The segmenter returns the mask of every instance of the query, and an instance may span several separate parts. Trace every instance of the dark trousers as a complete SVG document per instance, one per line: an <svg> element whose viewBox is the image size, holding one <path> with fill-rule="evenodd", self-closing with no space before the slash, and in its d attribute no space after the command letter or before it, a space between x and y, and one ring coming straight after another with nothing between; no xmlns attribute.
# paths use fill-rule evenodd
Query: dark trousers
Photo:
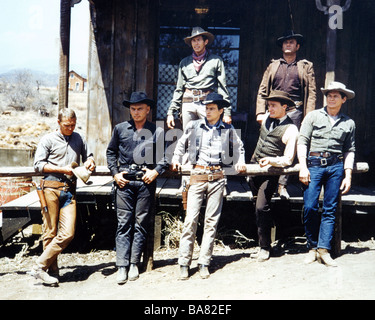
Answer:
<svg viewBox="0 0 375 320"><path fill-rule="evenodd" d="M254 195L258 195L257 196L255 207L255 211L257 228L259 245L262 249L263 248L269 249L271 245L271 231L273 224L273 219L270 205L272 196L278 186L278 182L279 176L253 176L255 177L250 177L249 182L250 187Z"/></svg>
<svg viewBox="0 0 375 320"><path fill-rule="evenodd" d="M117 219L118 223L116 235L116 265L119 267L127 267L131 263L139 263L145 245L150 218L150 215L154 206L154 200L156 187L156 183L146 184L142 181L132 181L123 188L117 189L116 196Z"/></svg>

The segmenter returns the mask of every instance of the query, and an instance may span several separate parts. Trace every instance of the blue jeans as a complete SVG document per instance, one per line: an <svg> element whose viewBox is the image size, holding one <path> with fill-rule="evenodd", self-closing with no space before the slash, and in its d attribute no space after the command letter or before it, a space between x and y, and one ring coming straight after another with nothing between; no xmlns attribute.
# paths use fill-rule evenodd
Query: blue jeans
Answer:
<svg viewBox="0 0 375 320"><path fill-rule="evenodd" d="M340 186L344 176L343 161L339 161L331 165L325 166L309 166L311 181L304 191L304 201L303 220L307 239L308 247L314 249L319 248L330 249L335 225L335 216L339 198ZM324 188L323 210L321 216L319 214L319 196L323 185ZM312 158L318 159L315 157L309 157Z"/></svg>
<svg viewBox="0 0 375 320"><path fill-rule="evenodd" d="M131 263L138 264L143 251L147 236L150 218L154 204L154 200L156 187L156 181L150 184L146 184L142 181L131 181L123 188L117 189L116 196L116 204L118 225L116 235L116 265L119 267L127 267Z"/></svg>

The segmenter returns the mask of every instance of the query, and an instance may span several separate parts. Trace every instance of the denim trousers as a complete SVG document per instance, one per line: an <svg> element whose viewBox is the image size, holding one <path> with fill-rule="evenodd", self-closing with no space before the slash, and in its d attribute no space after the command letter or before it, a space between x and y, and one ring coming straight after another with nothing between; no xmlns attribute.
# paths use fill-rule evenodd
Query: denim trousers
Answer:
<svg viewBox="0 0 375 320"><path fill-rule="evenodd" d="M344 175L343 161L339 161L334 164L325 166L310 166L309 168L311 181L304 189L304 200L303 219L308 247L311 249L323 248L324 249L331 249L331 241L333 237L335 222L335 216L338 203L340 188ZM321 216L319 213L319 197L323 185L324 191L323 206Z"/></svg>
<svg viewBox="0 0 375 320"><path fill-rule="evenodd" d="M116 265L119 267L128 267L130 263L138 264L139 262L146 242L150 218L154 204L154 200L156 187L156 181L148 185L142 181L131 181L123 188L118 188L116 192L116 202L117 218L118 224L116 234Z"/></svg>
<svg viewBox="0 0 375 320"><path fill-rule="evenodd" d="M211 260L217 228L221 214L223 200L223 196L225 184L225 179L218 179L220 180L209 182L202 182L193 184L189 187L188 194L187 207L183 230L180 238L179 257L178 261L179 265L189 266L191 265L195 239L200 211L203 201L206 195L206 207L204 219L203 236L198 260L198 264L205 265L209 265Z"/></svg>

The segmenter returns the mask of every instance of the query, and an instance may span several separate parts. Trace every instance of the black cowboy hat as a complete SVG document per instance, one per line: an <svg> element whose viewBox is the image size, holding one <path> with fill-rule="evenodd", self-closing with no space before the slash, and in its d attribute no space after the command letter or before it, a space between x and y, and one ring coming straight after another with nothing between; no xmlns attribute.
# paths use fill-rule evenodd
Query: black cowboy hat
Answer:
<svg viewBox="0 0 375 320"><path fill-rule="evenodd" d="M287 30L283 36L278 38L277 41L276 40L278 46L282 47L282 45L285 40L292 39L296 39L297 43L301 45L305 44L304 43L304 39L303 35L295 33L294 32L293 30L289 30L288 32Z"/></svg>
<svg viewBox="0 0 375 320"><path fill-rule="evenodd" d="M130 100L125 100L123 101L123 105L126 107L130 107L131 104L134 104L143 102L153 108L155 104L155 101L147 97L146 93L142 92L133 92L131 95L131 96Z"/></svg>
<svg viewBox="0 0 375 320"><path fill-rule="evenodd" d="M215 92L214 92L207 94L206 99L201 103L205 105L213 103L218 105L219 109L226 107L227 107L231 104L228 101L224 100L222 95Z"/></svg>
<svg viewBox="0 0 375 320"><path fill-rule="evenodd" d="M208 45L209 45L213 42L215 37L214 36L212 33L206 31L200 27L195 27L192 29L191 36L184 38L185 43L190 46L191 46L191 41L193 38L201 35L202 36L206 36L209 41L208 40Z"/></svg>
<svg viewBox="0 0 375 320"><path fill-rule="evenodd" d="M268 100L278 101L283 104L287 104L290 107L296 106L294 102L289 96L286 92L278 90L273 90L267 97L263 97L263 99Z"/></svg>

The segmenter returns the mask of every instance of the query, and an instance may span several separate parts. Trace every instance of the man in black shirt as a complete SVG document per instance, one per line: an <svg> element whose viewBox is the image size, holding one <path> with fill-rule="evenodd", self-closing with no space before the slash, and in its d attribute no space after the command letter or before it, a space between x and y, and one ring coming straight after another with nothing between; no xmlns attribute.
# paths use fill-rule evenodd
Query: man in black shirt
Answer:
<svg viewBox="0 0 375 320"><path fill-rule="evenodd" d="M153 207L157 176L163 173L167 167L167 162L164 157L164 133L163 129L148 121L147 116L155 104L153 100L147 98L146 94L142 92L133 92L130 101L123 101L124 106L129 107L132 120L121 123L115 126L112 137L107 149L107 163L115 182L116 190L116 206L118 222L116 237L116 264L118 268L117 283L122 284L128 280L135 280L139 277L138 266L146 239L151 208Z"/></svg>

